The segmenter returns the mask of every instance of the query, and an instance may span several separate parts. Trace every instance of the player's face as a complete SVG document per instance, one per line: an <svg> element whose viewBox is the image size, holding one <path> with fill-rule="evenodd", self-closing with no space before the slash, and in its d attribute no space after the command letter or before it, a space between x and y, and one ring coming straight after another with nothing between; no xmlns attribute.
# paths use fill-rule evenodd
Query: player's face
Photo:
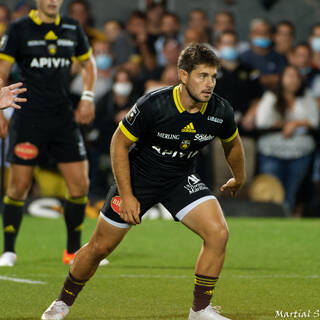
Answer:
<svg viewBox="0 0 320 320"><path fill-rule="evenodd" d="M183 81L188 92L192 99L199 102L207 102L211 98L214 88L216 84L217 71L217 67L210 66L201 64L203 65L198 65L195 69L190 72L186 78L186 81Z"/></svg>
<svg viewBox="0 0 320 320"><path fill-rule="evenodd" d="M56 17L58 14L61 6L63 2L63 0L36 0L38 10L42 11L46 16L51 17Z"/></svg>

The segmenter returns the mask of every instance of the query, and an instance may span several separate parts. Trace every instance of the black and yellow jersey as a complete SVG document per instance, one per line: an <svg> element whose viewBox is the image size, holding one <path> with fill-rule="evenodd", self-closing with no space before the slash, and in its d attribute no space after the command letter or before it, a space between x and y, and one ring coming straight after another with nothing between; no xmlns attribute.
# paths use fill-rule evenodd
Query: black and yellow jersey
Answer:
<svg viewBox="0 0 320 320"><path fill-rule="evenodd" d="M200 111L196 113L189 113L182 106L179 95L179 86L163 88L149 93L140 98L119 124L119 128L128 138L136 143L134 147L130 152L130 164L132 169L150 180L160 184L168 183L193 171L194 167L194 160L200 149L217 137L226 142L233 140L239 133L235 122L232 106L225 100L214 93L208 102L202 104Z"/></svg>
<svg viewBox="0 0 320 320"><path fill-rule="evenodd" d="M17 63L21 72L23 84L28 90L25 95L28 101L19 112L26 113L58 111L63 111L72 106L69 100L70 70L73 57L81 61L88 59L92 53L86 36L81 27L77 21L68 17L63 17L57 16L55 23L50 24L44 23L37 17L36 11L32 10L29 15L15 21L9 25L5 34L2 38L0 46L0 59L6 60L12 63Z"/></svg>

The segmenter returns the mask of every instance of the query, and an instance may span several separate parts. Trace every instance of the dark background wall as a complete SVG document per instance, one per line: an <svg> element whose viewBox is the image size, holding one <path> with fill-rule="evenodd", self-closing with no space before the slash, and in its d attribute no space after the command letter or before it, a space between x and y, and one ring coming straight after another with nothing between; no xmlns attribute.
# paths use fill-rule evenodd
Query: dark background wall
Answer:
<svg viewBox="0 0 320 320"><path fill-rule="evenodd" d="M250 20L256 17L261 17L268 18L271 22L275 23L283 19L291 20L296 26L297 30L297 41L306 40L310 29L313 24L320 21L320 0L275 0L273 7L269 10L264 9L262 4L269 0L235 0L235 5L227 5L225 0L168 0L168 5L169 9L175 12L181 17L183 26L185 26L189 11L193 8L199 7L205 9L208 14L211 21L215 11L223 9L228 9L233 12L236 17L237 29L241 39L247 39L248 29ZM95 19L95 23L97 27L101 27L105 21L111 18L117 18L125 22L132 10L137 9L144 9L145 0L89 0ZM12 9L19 0L0 0L0 3L5 3ZM62 11L66 12L68 4L71 0L64 0ZM34 0L29 1L34 4Z"/></svg>

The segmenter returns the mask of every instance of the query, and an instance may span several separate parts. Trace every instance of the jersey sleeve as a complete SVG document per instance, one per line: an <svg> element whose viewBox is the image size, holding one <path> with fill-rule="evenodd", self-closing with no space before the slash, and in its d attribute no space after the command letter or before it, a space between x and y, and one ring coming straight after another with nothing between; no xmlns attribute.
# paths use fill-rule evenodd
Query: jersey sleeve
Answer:
<svg viewBox="0 0 320 320"><path fill-rule="evenodd" d="M81 25L79 23L77 26L77 45L75 49L75 53L77 60L82 61L86 60L91 56L92 52L88 39Z"/></svg>
<svg viewBox="0 0 320 320"><path fill-rule="evenodd" d="M234 112L232 107L228 101L224 100L224 110L223 123L219 137L220 138L222 142L229 142L233 140L238 134L238 130L237 125L234 118Z"/></svg>
<svg viewBox="0 0 320 320"><path fill-rule="evenodd" d="M151 105L143 99L139 99L130 110L127 114L122 120L119 124L119 128L126 137L132 141L135 142L146 134L151 126L151 113L152 115Z"/></svg>
<svg viewBox="0 0 320 320"><path fill-rule="evenodd" d="M16 29L16 24L14 23L10 23L7 28L6 32L5 33L2 37L0 43L0 58L1 60L5 60L13 64L15 61L18 54L18 45L19 47L18 33Z"/></svg>

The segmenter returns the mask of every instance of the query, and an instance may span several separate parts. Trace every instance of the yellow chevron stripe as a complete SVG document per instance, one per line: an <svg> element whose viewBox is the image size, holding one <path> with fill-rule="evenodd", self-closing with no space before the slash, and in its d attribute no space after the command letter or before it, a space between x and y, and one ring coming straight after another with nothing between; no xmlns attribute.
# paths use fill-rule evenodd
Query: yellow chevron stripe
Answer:
<svg viewBox="0 0 320 320"><path fill-rule="evenodd" d="M90 48L87 53L81 55L76 57L77 60L80 61L84 61L89 59L89 58L92 54L92 49Z"/></svg>
<svg viewBox="0 0 320 320"><path fill-rule="evenodd" d="M8 195L4 196L3 202L8 205L14 205L12 206L22 207L24 204L24 200L16 200L12 199L8 196L6 196Z"/></svg>
<svg viewBox="0 0 320 320"><path fill-rule="evenodd" d="M10 62L12 64L14 64L15 60L15 58L11 56L6 54L0 53L0 59L3 60Z"/></svg>
<svg viewBox="0 0 320 320"><path fill-rule="evenodd" d="M68 193L65 197L66 200L72 203L77 204L86 204L88 202L88 198L87 196L79 197L78 196L77 198L71 197Z"/></svg>

